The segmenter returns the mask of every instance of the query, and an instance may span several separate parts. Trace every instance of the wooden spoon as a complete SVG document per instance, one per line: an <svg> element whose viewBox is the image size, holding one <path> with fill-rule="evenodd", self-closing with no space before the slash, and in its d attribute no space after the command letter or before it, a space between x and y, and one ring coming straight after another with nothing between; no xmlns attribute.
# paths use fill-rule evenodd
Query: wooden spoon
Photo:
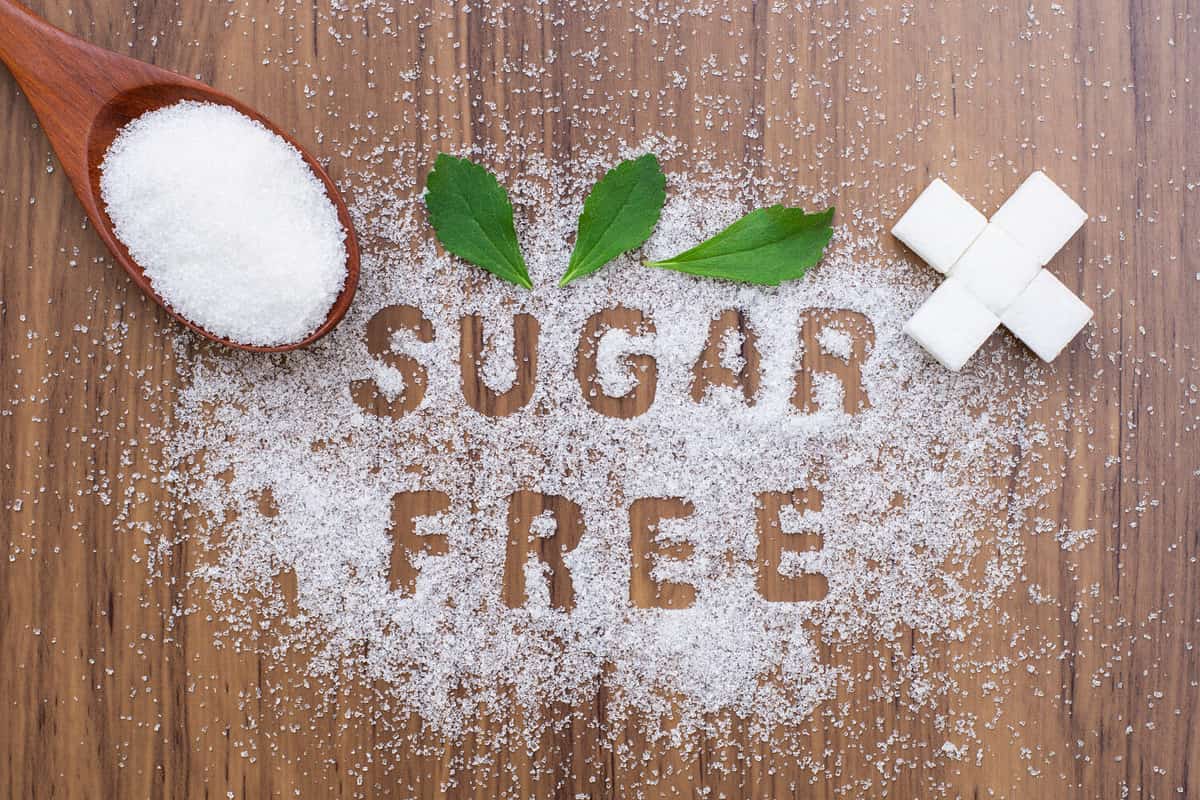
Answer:
<svg viewBox="0 0 1200 800"><path fill-rule="evenodd" d="M31 104L84 209L103 241L138 286L178 321L208 339L239 349L260 352L286 351L306 346L328 333L343 318L355 294L359 275L359 253L351 217L334 184L321 165L288 134L237 100L202 83L143 62L108 51L69 35L44 21L15 0L0 0L0 55ZM116 236L100 195L100 166L108 148L122 126L142 114L185 99L226 105L266 126L296 148L324 185L346 233L347 281L322 325L300 342L274 346L247 345L211 333L174 311L152 286L142 270Z"/></svg>

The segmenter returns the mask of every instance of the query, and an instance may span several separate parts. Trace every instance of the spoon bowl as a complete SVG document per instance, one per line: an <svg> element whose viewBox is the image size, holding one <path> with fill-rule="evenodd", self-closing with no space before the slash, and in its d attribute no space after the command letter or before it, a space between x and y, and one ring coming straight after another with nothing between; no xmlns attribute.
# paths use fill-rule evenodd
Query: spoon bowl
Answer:
<svg viewBox="0 0 1200 800"><path fill-rule="evenodd" d="M341 321L354 298L361 260L350 214L332 179L315 158L286 133L252 108L203 83L152 65L99 48L55 28L14 0L0 0L0 58L9 68L34 109L89 219L101 238L133 281L172 317L205 338L236 349L258 352L282 352L306 346L328 333ZM323 323L301 341L269 346L245 344L214 334L176 312L161 296L117 236L102 199L100 187L101 168L106 152L124 125L143 114L185 100L221 104L259 122L294 147L323 184L346 233L346 281Z"/></svg>

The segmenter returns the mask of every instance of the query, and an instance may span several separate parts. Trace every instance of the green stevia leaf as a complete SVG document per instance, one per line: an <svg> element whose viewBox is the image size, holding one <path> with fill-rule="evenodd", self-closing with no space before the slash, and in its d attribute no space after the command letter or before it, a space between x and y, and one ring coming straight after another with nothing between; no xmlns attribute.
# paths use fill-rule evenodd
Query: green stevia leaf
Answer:
<svg viewBox="0 0 1200 800"><path fill-rule="evenodd" d="M649 237L657 223L665 200L665 177L654 154L648 153L638 158L627 160L612 169L594 186L586 199L579 221L576 241L567 269L558 286L565 286L573 280L595 272L616 257L643 244Z"/></svg>
<svg viewBox="0 0 1200 800"><path fill-rule="evenodd" d="M431 223L439 240L447 251L507 281L526 288L533 287L515 233L512 206L505 190L487 169L468 160L440 153L427 179L425 199Z"/></svg>
<svg viewBox="0 0 1200 800"><path fill-rule="evenodd" d="M648 266L670 269L695 275L772 286L785 281L802 278L808 270L818 262L832 236L833 207L819 213L809 214L802 210L776 205L751 212L701 244L666 260L650 262Z"/></svg>

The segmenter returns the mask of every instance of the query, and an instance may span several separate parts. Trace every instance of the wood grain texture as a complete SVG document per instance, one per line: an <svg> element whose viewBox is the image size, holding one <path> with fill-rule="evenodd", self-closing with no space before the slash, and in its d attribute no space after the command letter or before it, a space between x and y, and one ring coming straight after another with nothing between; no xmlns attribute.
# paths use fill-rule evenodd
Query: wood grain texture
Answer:
<svg viewBox="0 0 1200 800"><path fill-rule="evenodd" d="M0 74L0 536L7 551L0 574L0 796L17 798L388 797L954 797L1200 797L1200 655L1200 499L1194 402L1200 339L1200 236L1196 228L1200 158L1200 6L1195 0L884 4L831 3L793 9L762 2L714 3L696 13L618 3L591 13L556 2L483 11L432 3L354 11L300 3L72 3L45 0L32 8L66 30L106 47L203 79L255 106L327 160L335 181L355 170L356 145L403 144L395 154L400 174L422 175L432 152L468 143L527 149L526 157L568 161L574 152L664 135L756 176L780 175L836 197L843 222L858 230L889 221L932 176L942 174L989 214L1034 168L1044 168L1090 211L1093 219L1060 256L1061 277L1097 309L1096 360L1079 348L1063 357L1046 390L1057 400L1029 412L1050 425L1065 399L1087 409L1089 430L1073 457L1034 447L1021 454L1063 480L1044 507L1064 528L1096 528L1094 543L1067 551L1050 535L1028 537L1025 570L995 615L1006 622L981 648L1021 660L1004 675L964 674L937 713L909 713L900 698L875 696L862 684L819 712L799 736L812 760L802 763L730 722L734 746L684 753L623 727L603 738L606 685L536 751L497 752L480 737L387 749L384 743L421 727L397 710L393 730L343 723L335 712L374 702L369 686L330 695L297 679L298 665L216 645L220 622L184 578L205 557L182 541L162 549L146 524L165 517L186 530L186 510L172 508L154 476L169 466L146 432L169 417L177 378L168 320L116 266L90 227L11 77ZM942 758L941 713L974 720L979 760ZM882 675L905 667L828 647L822 659ZM904 741L909 763L891 773L877 766L882 746ZM911 652L949 663L955 652L908 635ZM994 336L982 357L1011 358L1017 346ZM464 350L482 347L482 332L469 321L462 330ZM147 580L149 559L166 565L166 576ZM365 386L355 396L363 405L381 401ZM650 603L657 587L641 584L638 599ZM421 330L411 313L392 322ZM480 395L497 411L511 400ZM666 168L694 167L685 153ZM1031 589L1058 602L1034 602ZM278 592L295 597L284 576Z"/></svg>

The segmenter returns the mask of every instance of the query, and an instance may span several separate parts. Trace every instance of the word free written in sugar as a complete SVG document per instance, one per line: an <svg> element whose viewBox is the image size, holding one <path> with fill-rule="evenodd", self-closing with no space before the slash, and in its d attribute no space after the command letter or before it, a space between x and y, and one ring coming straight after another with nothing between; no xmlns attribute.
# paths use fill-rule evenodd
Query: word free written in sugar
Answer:
<svg viewBox="0 0 1200 800"><path fill-rule="evenodd" d="M583 510L569 497L520 490L508 497L508 533L502 595L506 605L515 608L526 604L525 566L531 557L540 561L548 578L551 606L569 611L574 605L574 590L564 555L576 547L586 533ZM758 592L769 602L803 602L823 599L828 589L827 578L815 571L780 570L784 561L819 553L823 545L821 535L804 529L803 514L821 511L822 495L817 486L803 485L788 491L757 492L754 496L758 543L755 564ZM809 309L800 314L798 333L803 343L794 372L791 404L800 415L818 411L817 387L824 376L841 380L843 411L853 415L870 404L863 390L862 368L874 345L874 328L866 316L847 310ZM631 419L649 411L657 393L657 363L651 354L625 354L621 360L633 368L623 394L614 397L597 370L604 338L613 334L638 337L656 334L654 321L641 311L619 306L594 313L583 325L576 354L575 375L583 399L595 413L618 419ZM423 343L434 342L434 324L414 305L387 306L372 317L365 331L369 353L402 375L403 390L390 396L374 379L355 380L349 389L356 404L366 413L395 420L414 411L424 402L429 373L419 359L392 346L399 334ZM695 599L694 586L656 580L653 567L664 559L689 559L692 547L684 543L659 541L659 533L695 513L687 497L651 497L632 500L628 511L631 550L630 599L635 606L650 608L687 608ZM515 375L505 392L494 391L482 377L486 325L478 315L459 319L461 389L467 406L488 418L515 414L531 402L537 378L539 322L530 314L517 314L512 317ZM692 369L689 395L698 404L717 386L733 390L748 407L755 403L762 380L757 339L737 309L728 309L712 318L704 346ZM408 596L415 591L420 557L449 554L449 538L431 529L428 523L451 508L452 497L432 488L397 493L392 499L390 581L392 588Z"/></svg>

